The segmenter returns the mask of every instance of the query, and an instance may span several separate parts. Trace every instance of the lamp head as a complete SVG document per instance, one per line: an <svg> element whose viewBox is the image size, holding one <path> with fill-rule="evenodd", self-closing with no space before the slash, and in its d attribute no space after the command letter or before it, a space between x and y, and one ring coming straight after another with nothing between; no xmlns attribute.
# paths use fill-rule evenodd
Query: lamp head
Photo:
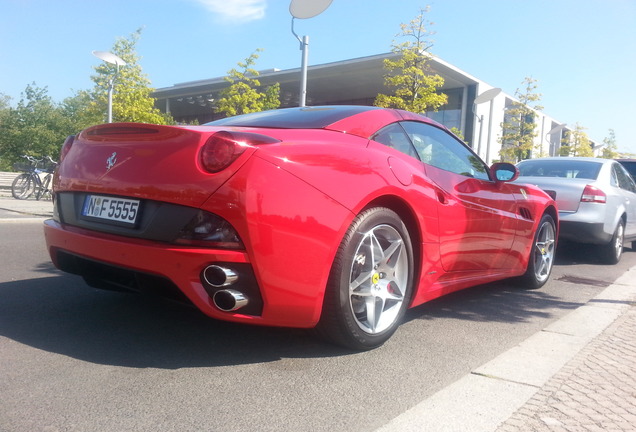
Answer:
<svg viewBox="0 0 636 432"><path fill-rule="evenodd" d="M325 11L329 7L333 0L292 0L290 4L289 10L291 15L295 18L301 19L305 19L314 17Z"/></svg>
<svg viewBox="0 0 636 432"><path fill-rule="evenodd" d="M113 64L119 66L125 66L126 62L118 56L110 52L100 51L92 51L92 54L96 57L108 63Z"/></svg>

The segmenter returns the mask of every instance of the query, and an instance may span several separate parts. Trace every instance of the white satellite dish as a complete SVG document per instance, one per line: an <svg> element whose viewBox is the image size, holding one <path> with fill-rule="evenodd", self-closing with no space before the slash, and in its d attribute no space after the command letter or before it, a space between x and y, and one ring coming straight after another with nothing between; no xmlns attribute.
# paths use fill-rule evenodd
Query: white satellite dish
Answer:
<svg viewBox="0 0 636 432"><path fill-rule="evenodd" d="M110 63L119 66L125 66L126 62L118 56L110 52L100 51L92 51L92 54L96 57L108 63Z"/></svg>
<svg viewBox="0 0 636 432"><path fill-rule="evenodd" d="M474 104L479 104L484 103L490 101L496 97L503 90L500 88L493 88L486 91L481 94L475 99Z"/></svg>
<svg viewBox="0 0 636 432"><path fill-rule="evenodd" d="M491 90L487 90L475 98L475 104L478 104L491 101L492 100L497 97L498 94L501 93L501 89L497 87L493 88L489 89Z"/></svg>
<svg viewBox="0 0 636 432"><path fill-rule="evenodd" d="M555 134L566 128L566 124L560 124L562 125L558 125L553 128L548 132L547 131L547 135L550 135Z"/></svg>
<svg viewBox="0 0 636 432"><path fill-rule="evenodd" d="M295 18L302 19L306 19L314 17L325 11L329 7L333 0L292 0L290 4L289 10L291 15Z"/></svg>

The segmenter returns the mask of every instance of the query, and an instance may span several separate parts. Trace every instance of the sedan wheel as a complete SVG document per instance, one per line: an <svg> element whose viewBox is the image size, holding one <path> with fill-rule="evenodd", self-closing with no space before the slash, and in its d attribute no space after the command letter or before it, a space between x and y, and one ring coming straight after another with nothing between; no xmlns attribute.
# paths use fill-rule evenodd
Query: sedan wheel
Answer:
<svg viewBox="0 0 636 432"><path fill-rule="evenodd" d="M353 222L341 244L332 268L321 321L317 328L320 334L337 343L355 349L372 349L384 343L397 329L409 303L412 290L413 268L413 251L407 228L396 213L386 208L373 208L362 213Z"/></svg>
<svg viewBox="0 0 636 432"><path fill-rule="evenodd" d="M601 258L605 263L610 264L617 264L620 260L623 251L624 237L624 223L621 218L616 228L610 243L602 247L600 251Z"/></svg>
<svg viewBox="0 0 636 432"><path fill-rule="evenodd" d="M522 279L522 285L528 289L537 289L543 286L549 279L554 263L556 243L556 226L554 220L551 216L546 214L542 218L535 234L532 248L529 259L527 270Z"/></svg>

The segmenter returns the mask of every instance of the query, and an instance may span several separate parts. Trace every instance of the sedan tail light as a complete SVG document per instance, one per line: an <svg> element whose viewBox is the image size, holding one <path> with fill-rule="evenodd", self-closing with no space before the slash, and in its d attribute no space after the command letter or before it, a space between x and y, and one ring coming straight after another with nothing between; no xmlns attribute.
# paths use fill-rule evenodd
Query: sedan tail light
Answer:
<svg viewBox="0 0 636 432"><path fill-rule="evenodd" d="M200 163L205 170L212 173L218 172L226 168L231 164L242 154L249 148L255 145L270 144L281 142L275 138L255 133L222 131L211 136L201 148L199 156Z"/></svg>
<svg viewBox="0 0 636 432"><path fill-rule="evenodd" d="M596 187L588 184L585 188L581 197L581 202L605 203L606 203L606 195L603 191Z"/></svg>

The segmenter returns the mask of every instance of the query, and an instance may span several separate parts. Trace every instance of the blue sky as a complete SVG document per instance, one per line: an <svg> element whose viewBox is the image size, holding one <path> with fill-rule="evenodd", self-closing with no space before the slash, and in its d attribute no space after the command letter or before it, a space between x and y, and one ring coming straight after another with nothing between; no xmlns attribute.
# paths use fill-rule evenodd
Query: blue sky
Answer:
<svg viewBox="0 0 636 432"><path fill-rule="evenodd" d="M636 153L636 137L630 126L636 115L636 0L407 0L333 0L331 6L318 17L296 21L296 33L310 36L309 64L314 65L388 52L401 24L412 20L423 6L430 5L428 16L435 32L433 54L478 78L512 95L527 76L537 80L545 113L568 125L581 124L592 139L600 142L614 128L620 150ZM109 51L118 37L127 37L139 27L144 27L137 49L143 69L155 88L169 87L173 84L221 76L258 48L263 49L256 66L260 70L273 68L286 69L300 67L299 42L292 36L288 0L0 0L0 92L10 96L16 102L27 85L33 82L47 88L51 97L58 102L79 90L93 87L89 77L100 60L90 55L93 50Z"/></svg>

